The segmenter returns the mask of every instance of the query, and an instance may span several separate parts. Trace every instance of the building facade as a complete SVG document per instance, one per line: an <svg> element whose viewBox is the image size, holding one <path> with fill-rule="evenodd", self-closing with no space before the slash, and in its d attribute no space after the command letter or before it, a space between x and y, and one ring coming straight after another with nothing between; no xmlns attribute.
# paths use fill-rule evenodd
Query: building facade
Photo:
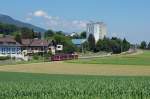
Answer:
<svg viewBox="0 0 150 99"><path fill-rule="evenodd" d="M12 38L10 37L1 37L0 40L0 56L4 56L17 57L20 55L21 55L21 45Z"/></svg>
<svg viewBox="0 0 150 99"><path fill-rule="evenodd" d="M87 24L87 40L90 34L94 34L93 35L95 38L96 43L99 39L103 39L106 35L107 33L107 28L105 23L103 22L91 22Z"/></svg>
<svg viewBox="0 0 150 99"><path fill-rule="evenodd" d="M35 39L22 39L22 49L24 53L24 54L28 55L26 54L40 53L47 52L49 49L49 42L47 40Z"/></svg>

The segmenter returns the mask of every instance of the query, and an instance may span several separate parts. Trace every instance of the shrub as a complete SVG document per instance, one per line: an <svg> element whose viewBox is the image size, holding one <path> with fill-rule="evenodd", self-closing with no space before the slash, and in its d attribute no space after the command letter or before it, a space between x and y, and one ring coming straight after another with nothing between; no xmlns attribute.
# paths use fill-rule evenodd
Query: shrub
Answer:
<svg viewBox="0 0 150 99"><path fill-rule="evenodd" d="M39 59L39 55L37 54L33 54L33 58L34 60L38 60Z"/></svg>
<svg viewBox="0 0 150 99"><path fill-rule="evenodd" d="M0 60L7 60L11 58L7 56L2 56L4 57L0 56Z"/></svg>

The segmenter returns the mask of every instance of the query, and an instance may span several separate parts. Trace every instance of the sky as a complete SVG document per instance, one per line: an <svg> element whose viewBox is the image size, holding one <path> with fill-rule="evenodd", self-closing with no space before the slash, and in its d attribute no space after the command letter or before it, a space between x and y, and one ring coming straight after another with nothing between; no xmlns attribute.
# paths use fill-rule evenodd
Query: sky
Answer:
<svg viewBox="0 0 150 99"><path fill-rule="evenodd" d="M51 29L57 31L59 30L70 33L73 32L77 32L84 31L86 28L86 24L90 21L102 21L106 23L108 32L107 36L109 37L116 36L121 38L125 38L124 37L128 40L133 43L138 43L144 40L148 42L150 42L150 0L1 0L0 5L0 13L8 15L14 18L15 19L25 22L30 23L34 25L39 26L46 29Z"/></svg>

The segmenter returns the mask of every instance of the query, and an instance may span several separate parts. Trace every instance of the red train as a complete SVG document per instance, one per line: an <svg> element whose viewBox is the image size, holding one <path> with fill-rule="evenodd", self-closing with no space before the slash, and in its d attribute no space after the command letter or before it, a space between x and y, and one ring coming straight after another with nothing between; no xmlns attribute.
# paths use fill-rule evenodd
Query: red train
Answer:
<svg viewBox="0 0 150 99"><path fill-rule="evenodd" d="M55 54L57 55L53 55L51 58L51 61L60 61L67 60L78 59L78 55L76 54Z"/></svg>

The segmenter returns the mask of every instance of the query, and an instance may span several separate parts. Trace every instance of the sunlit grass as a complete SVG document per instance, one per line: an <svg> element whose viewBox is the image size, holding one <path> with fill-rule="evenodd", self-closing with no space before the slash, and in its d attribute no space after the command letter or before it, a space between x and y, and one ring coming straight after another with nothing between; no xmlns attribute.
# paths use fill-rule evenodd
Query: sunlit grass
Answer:
<svg viewBox="0 0 150 99"><path fill-rule="evenodd" d="M135 55L126 55L116 56L104 57L100 58L84 59L74 60L68 61L66 62L75 63L92 64L106 64L121 65L150 65L150 51L145 51L141 54Z"/></svg>

